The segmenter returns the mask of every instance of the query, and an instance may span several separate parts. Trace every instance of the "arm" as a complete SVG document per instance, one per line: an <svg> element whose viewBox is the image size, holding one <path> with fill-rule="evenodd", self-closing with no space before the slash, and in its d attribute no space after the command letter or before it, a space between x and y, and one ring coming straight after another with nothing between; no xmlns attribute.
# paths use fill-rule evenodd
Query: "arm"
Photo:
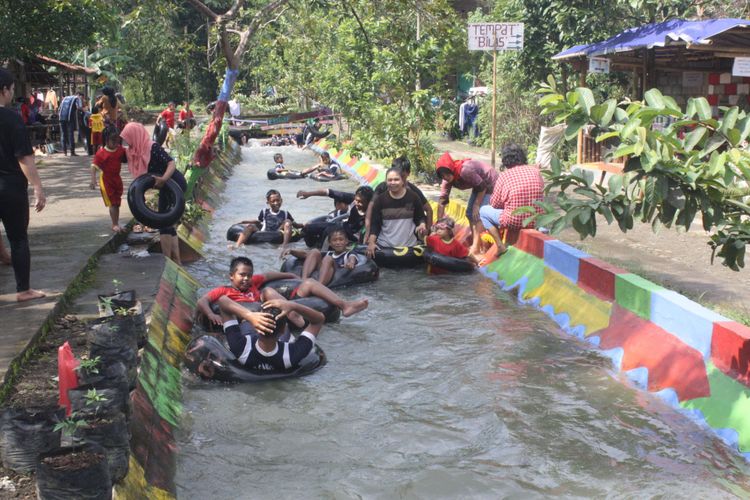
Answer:
<svg viewBox="0 0 750 500"><path fill-rule="evenodd" d="M207 317L212 324L218 325L222 325L222 319L220 315L214 313L211 309L210 304L209 293L205 293L196 303L198 309L203 315Z"/></svg>
<svg viewBox="0 0 750 500"><path fill-rule="evenodd" d="M320 169L321 165L319 164L302 171L301 174L303 175L307 175L316 171Z"/></svg>
<svg viewBox="0 0 750 500"><path fill-rule="evenodd" d="M242 320L248 321L256 331L262 334L272 333L274 329L275 323L274 319L270 314L262 312L253 312L249 311L226 296L222 296L217 301L222 313L222 321L230 317L236 317Z"/></svg>
<svg viewBox="0 0 750 500"><path fill-rule="evenodd" d="M428 202L423 205L423 210L425 217L424 223L425 225L425 231L427 234L431 228L433 221L433 210L431 204Z"/></svg>
<svg viewBox="0 0 750 500"><path fill-rule="evenodd" d="M365 230L362 241L366 244L368 242L371 230L371 225L373 206L375 200L372 200L369 204L365 213L365 217L364 226Z"/></svg>
<svg viewBox="0 0 750 500"><path fill-rule="evenodd" d="M167 164L167 168L164 174L160 177L156 177L155 188L161 188L172 176L176 169L176 164L174 159Z"/></svg>
<svg viewBox="0 0 750 500"><path fill-rule="evenodd" d="M307 251L303 250L293 249L289 249L288 253L293 256L299 259L305 259L307 255Z"/></svg>
<svg viewBox="0 0 750 500"><path fill-rule="evenodd" d="M97 181L96 176L97 178L97 170L98 170L96 166L92 164L91 168L91 172L90 189L94 190L95 188L96 190Z"/></svg>
<svg viewBox="0 0 750 500"><path fill-rule="evenodd" d="M347 259L345 266L345 268L351 270L355 268L357 263L357 259L355 255L350 255Z"/></svg>
<svg viewBox="0 0 750 500"><path fill-rule="evenodd" d="M439 219L443 217L445 208L450 202L450 195L452 184L444 180L441 182L440 191L438 205L438 209L437 218Z"/></svg>
<svg viewBox="0 0 750 500"><path fill-rule="evenodd" d="M265 282L283 279L299 279L298 275L291 273L283 272L285 273L272 271L270 272L264 273L265 278Z"/></svg>
<svg viewBox="0 0 750 500"><path fill-rule="evenodd" d="M282 299L273 299L262 304L264 308L276 307L282 310L282 314L279 316L286 316L292 312L296 312L299 314L310 323L305 330L311 333L317 337L325 320L325 316L321 313L311 308L299 303Z"/></svg>
<svg viewBox="0 0 750 500"><path fill-rule="evenodd" d="M320 190L306 191L301 190L297 192L297 198L301 199L305 199L312 196L329 196L329 189L318 189Z"/></svg>
<svg viewBox="0 0 750 500"><path fill-rule="evenodd" d="M33 187L35 199L35 209L38 213L46 206L46 199L38 172L35 163L35 158L33 154L29 155L18 158L20 167L27 180Z"/></svg>

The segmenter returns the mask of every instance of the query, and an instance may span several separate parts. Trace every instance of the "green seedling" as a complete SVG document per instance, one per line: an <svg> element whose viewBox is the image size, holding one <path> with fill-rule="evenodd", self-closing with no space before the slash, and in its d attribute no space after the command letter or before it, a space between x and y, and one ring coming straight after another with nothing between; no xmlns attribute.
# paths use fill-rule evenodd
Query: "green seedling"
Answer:
<svg viewBox="0 0 750 500"><path fill-rule="evenodd" d="M88 390L84 397L86 401L86 406L93 406L99 403L108 401L107 397L100 393L94 388Z"/></svg>
<svg viewBox="0 0 750 500"><path fill-rule="evenodd" d="M92 359L82 359L79 364L76 370L85 372L89 374L99 374L99 366L101 359L100 355Z"/></svg>
<svg viewBox="0 0 750 500"><path fill-rule="evenodd" d="M87 422L79 416L76 412L72 412L70 416L55 425L53 429L55 432L60 431L64 434L68 436L73 436L76 431L81 428L84 428L88 426Z"/></svg>

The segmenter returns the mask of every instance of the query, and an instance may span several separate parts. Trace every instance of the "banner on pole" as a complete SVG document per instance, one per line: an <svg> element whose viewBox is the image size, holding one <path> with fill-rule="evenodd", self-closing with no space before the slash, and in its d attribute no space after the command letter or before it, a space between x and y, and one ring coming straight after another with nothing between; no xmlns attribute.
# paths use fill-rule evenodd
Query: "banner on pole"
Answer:
<svg viewBox="0 0 750 500"><path fill-rule="evenodd" d="M522 50L524 42L524 23L469 23L468 28L468 50L500 51L515 50Z"/></svg>

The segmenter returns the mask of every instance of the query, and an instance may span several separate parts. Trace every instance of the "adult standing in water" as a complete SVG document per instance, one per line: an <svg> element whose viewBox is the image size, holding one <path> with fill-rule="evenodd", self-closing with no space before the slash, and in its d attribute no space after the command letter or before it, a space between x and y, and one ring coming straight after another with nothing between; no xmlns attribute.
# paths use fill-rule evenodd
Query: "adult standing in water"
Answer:
<svg viewBox="0 0 750 500"><path fill-rule="evenodd" d="M175 161L159 144L151 140L149 133L141 123L131 122L125 126L120 134L123 147L125 147L128 161L128 168L132 176L136 178L146 173L156 177L155 188L160 189L170 179L174 180L184 192L187 188L187 183L182 173L177 170ZM181 265L178 239L175 226L159 229L162 254ZM166 196L160 196L158 208L159 212L167 212L169 202Z"/></svg>
<svg viewBox="0 0 750 500"><path fill-rule="evenodd" d="M450 154L446 152L438 160L436 164L436 173L442 179L437 218L441 219L444 215L445 208L450 200L450 192L453 187L463 190L472 189L467 205L466 216L469 220L472 233L472 245L469 252L476 255L479 251L479 240L480 234L484 229L479 216L480 208L490 203L490 197L499 174L491 165L480 161L468 159L454 161Z"/></svg>
<svg viewBox="0 0 750 500"><path fill-rule="evenodd" d="M418 195L406 187L406 182L403 174L399 168L391 166L386 173L387 192L376 197L372 204L371 225L368 240L367 256L373 258L377 248L390 247L415 246L418 242L417 236L423 237L427 233L424 210Z"/></svg>
<svg viewBox="0 0 750 500"><path fill-rule="evenodd" d="M493 190L489 205L480 208L480 215L483 225L490 233L495 241L499 255L504 254L507 250L501 239L499 229L519 230L525 228L523 222L530 214L512 215L517 208L529 206L534 207L538 213L543 213L543 208L534 205L534 201L543 201L544 180L537 165L526 165L527 159L524 149L516 144L509 144L502 148L502 164L507 169L499 174ZM526 227L535 227L533 222Z"/></svg>
<svg viewBox="0 0 750 500"><path fill-rule="evenodd" d="M38 213L45 207L46 201L40 178L35 165L35 159L28 133L19 115L7 107L12 102L14 94L14 76L6 70L0 68L0 218L4 225L11 249L11 261L16 279L17 301L21 302L44 297L45 293L30 288L30 252L27 232L29 219L28 183L32 185L35 197L34 207Z"/></svg>

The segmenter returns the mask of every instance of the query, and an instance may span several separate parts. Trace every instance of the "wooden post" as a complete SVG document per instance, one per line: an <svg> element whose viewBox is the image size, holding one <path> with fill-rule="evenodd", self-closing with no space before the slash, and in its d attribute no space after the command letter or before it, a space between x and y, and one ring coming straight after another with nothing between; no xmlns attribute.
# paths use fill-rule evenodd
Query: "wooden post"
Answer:
<svg viewBox="0 0 750 500"><path fill-rule="evenodd" d="M185 100L188 106L190 102L189 83L189 56L186 51L185 68L185 91L186 89ZM187 25L184 28L184 35L187 43Z"/></svg>
<svg viewBox="0 0 750 500"><path fill-rule="evenodd" d="M496 48L493 48L493 73L492 96L492 115L491 138L491 164L494 169L496 165L496 99L497 81L496 77L497 63L497 52Z"/></svg>
<svg viewBox="0 0 750 500"><path fill-rule="evenodd" d="M584 152L583 148L584 144L584 138L583 129L580 129L578 133L577 142L577 164L579 165L583 163L584 159ZM585 87L586 85L587 68L582 66L580 70L579 77L579 87Z"/></svg>

